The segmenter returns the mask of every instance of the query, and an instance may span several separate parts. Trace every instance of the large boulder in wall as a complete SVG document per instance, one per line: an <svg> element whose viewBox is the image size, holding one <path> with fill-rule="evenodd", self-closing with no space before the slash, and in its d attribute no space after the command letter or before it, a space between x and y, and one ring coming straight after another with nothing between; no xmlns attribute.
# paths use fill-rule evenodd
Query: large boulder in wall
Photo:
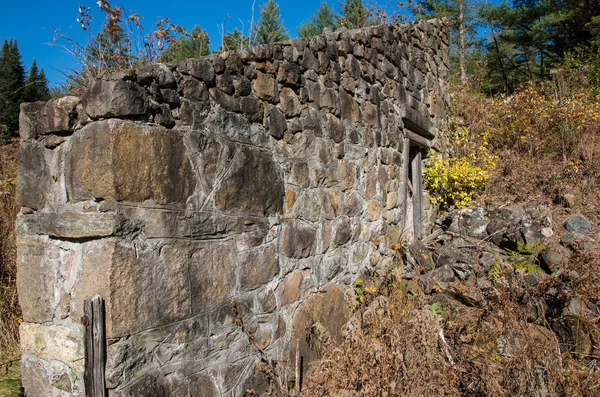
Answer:
<svg viewBox="0 0 600 397"><path fill-rule="evenodd" d="M334 346L340 345L344 340L342 333L342 328L347 322L351 315L351 305L343 291L339 286L332 284L309 298L298 307L292 321L292 331L290 343L291 351L291 362L295 363L296 344L299 340L299 351L302 358L302 373L305 378L322 357L325 339Z"/></svg>

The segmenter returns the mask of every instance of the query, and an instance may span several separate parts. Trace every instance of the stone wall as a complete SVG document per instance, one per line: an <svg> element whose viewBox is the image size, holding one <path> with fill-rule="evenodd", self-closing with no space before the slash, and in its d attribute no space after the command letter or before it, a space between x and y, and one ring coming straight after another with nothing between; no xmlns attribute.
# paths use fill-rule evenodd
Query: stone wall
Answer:
<svg viewBox="0 0 600 397"><path fill-rule="evenodd" d="M83 96L21 105L18 191L22 210L18 217L18 286L24 321L21 327L23 385L29 396L83 396L84 353L82 315L84 298L99 294L105 299L107 344L106 382L110 396L241 396L249 387L259 391L265 382L254 374L259 355L236 323L231 306L232 299L242 320L269 356L286 364L295 354L289 343L299 338L306 372L319 354L308 345L305 333L317 322L327 328L335 342L342 341L341 327L349 316L348 288L361 273L390 258L381 237L397 241L405 225L405 125L439 147L438 133L447 123L448 36L441 21L343 31L170 64L151 65L94 82Z"/></svg>

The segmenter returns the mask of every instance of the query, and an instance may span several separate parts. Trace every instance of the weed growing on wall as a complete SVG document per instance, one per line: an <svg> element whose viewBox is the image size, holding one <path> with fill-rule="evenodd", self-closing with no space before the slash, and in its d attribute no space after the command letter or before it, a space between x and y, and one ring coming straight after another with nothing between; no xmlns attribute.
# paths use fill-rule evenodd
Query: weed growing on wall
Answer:
<svg viewBox="0 0 600 397"><path fill-rule="evenodd" d="M366 280L360 279L356 279L354 287L354 301L352 306L352 310L355 311L362 305L366 302L367 298L370 296L376 295L378 292L378 288L370 282L369 284Z"/></svg>
<svg viewBox="0 0 600 397"><path fill-rule="evenodd" d="M169 49L170 45L199 43L196 56L202 55L203 42L208 52L208 37L205 31L198 28L189 33L182 26L172 23L168 17L162 18L147 30L142 23L142 17L136 13L128 13L126 9L120 6L112 4L105 0L96 1L100 11L93 11L91 7L79 6L78 10L79 16L77 20L82 30L87 32L88 36L85 43L81 43L55 29L54 36L54 45L59 46L77 60L79 67L64 73L67 78L67 89L79 94L95 79L115 71L124 70L137 66L158 61L162 54ZM173 47L166 56L172 56L179 50Z"/></svg>

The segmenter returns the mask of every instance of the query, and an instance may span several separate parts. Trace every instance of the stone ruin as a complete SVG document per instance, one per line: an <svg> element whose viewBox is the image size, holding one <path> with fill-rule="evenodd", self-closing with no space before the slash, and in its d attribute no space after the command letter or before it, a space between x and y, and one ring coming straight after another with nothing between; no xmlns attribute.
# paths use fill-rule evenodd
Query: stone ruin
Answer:
<svg viewBox="0 0 600 397"><path fill-rule="evenodd" d="M23 385L28 396L86 396L86 320L83 300L95 296L103 297L105 310L104 393L110 396L241 396L249 389L264 391L265 379L254 372L261 356L240 327L240 319L267 355L293 372L297 340L305 374L319 355L307 341L306 334L316 322L329 331L334 342L341 342L341 328L351 312L347 292L362 272L392 254L377 239L420 238L433 216L422 188L421 164L429 149L442 150L440 131L447 126L448 37L444 22L435 20L410 24L379 26L266 45L169 64L156 64L118 73L92 83L81 97L69 97L21 105L18 192L22 208L17 220L19 297L23 312L21 331Z"/></svg>

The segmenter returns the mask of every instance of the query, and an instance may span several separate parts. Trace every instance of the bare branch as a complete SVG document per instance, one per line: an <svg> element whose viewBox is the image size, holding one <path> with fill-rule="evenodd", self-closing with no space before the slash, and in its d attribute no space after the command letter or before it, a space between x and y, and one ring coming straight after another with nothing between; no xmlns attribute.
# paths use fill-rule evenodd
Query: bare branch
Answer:
<svg viewBox="0 0 600 397"><path fill-rule="evenodd" d="M252 44L252 37L254 21L255 12L255 8L256 0L254 0L252 6L251 18L250 25L249 33L248 38L248 46L250 47Z"/></svg>

